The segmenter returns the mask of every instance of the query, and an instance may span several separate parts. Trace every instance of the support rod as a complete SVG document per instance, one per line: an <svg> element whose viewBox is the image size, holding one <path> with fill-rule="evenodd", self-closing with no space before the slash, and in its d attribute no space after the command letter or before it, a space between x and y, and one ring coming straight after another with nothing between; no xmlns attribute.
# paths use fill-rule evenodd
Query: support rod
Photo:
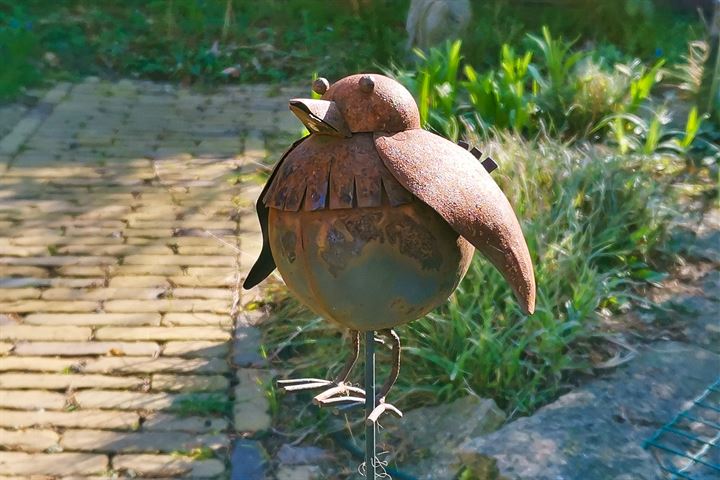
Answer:
<svg viewBox="0 0 720 480"><path fill-rule="evenodd" d="M373 330L365 333L365 414L366 418L370 415L376 406L376 400L375 357L374 334ZM376 480L376 471L375 467L376 457L376 436L377 428L375 422L371 422L371 425L366 425L365 440L365 471L367 480Z"/></svg>

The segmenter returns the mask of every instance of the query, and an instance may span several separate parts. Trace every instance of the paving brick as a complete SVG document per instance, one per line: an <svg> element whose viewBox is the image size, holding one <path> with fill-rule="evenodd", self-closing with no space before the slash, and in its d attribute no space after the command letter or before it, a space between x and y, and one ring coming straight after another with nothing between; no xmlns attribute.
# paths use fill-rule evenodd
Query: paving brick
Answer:
<svg viewBox="0 0 720 480"><path fill-rule="evenodd" d="M204 312L222 313L230 311L230 301L211 299L213 300L195 299L181 299L167 298L169 299L145 300L113 300L105 302L104 307L105 311L110 312L193 312L197 311Z"/></svg>
<svg viewBox="0 0 720 480"><path fill-rule="evenodd" d="M77 356L82 355L149 356L159 354L160 348L158 344L153 342L21 342L16 344L14 351L14 355L25 356Z"/></svg>
<svg viewBox="0 0 720 480"><path fill-rule="evenodd" d="M150 412L146 415L142 426L143 430L150 431L180 431L201 433L206 432L219 432L228 429L228 422L223 418L204 416L182 416L159 412Z"/></svg>
<svg viewBox="0 0 720 480"><path fill-rule="evenodd" d="M59 278L51 278L48 286L60 288L94 288L103 286L105 282L104 277L76 278L61 277Z"/></svg>
<svg viewBox="0 0 720 480"><path fill-rule="evenodd" d="M43 357L20 357L10 356L8 357L3 357L0 363L0 371L26 371L49 372L62 372L71 368L79 362L77 359L67 359Z"/></svg>
<svg viewBox="0 0 720 480"><path fill-rule="evenodd" d="M177 356L194 358L213 357L226 357L230 349L230 342L198 341L170 341L165 344L162 353L165 356Z"/></svg>
<svg viewBox="0 0 720 480"><path fill-rule="evenodd" d="M266 361L260 351L261 339L260 331L256 327L238 326L235 330L234 334L233 349L233 363L238 366L245 367L257 367L264 366Z"/></svg>
<svg viewBox="0 0 720 480"><path fill-rule="evenodd" d="M109 286L113 288L166 288L170 286L166 277L155 275L148 275L146 276L117 276L110 279Z"/></svg>
<svg viewBox="0 0 720 480"><path fill-rule="evenodd" d="M184 451L188 452L196 448L209 448L216 450L228 446L229 438L224 435L205 435L194 433L156 431L148 432L137 432L133 433L102 430L66 430L63 434L60 443L64 450L81 451L90 451L114 453L158 452L167 453L178 451Z"/></svg>
<svg viewBox="0 0 720 480"><path fill-rule="evenodd" d="M135 389L143 387L146 379L136 376L115 376L84 374L47 374L25 373L1 373L0 378L0 389L33 389L60 390L86 388L120 388Z"/></svg>
<svg viewBox="0 0 720 480"><path fill-rule="evenodd" d="M41 410L35 411L30 414L26 411L14 410L0 410L0 426L10 428L50 427L104 429L131 430L137 429L140 423L140 418L138 413L113 410L95 410L55 411Z"/></svg>
<svg viewBox="0 0 720 480"><path fill-rule="evenodd" d="M162 319L161 324L165 326L194 326L201 325L208 326L229 327L233 325L232 318L228 315L224 315L211 313L197 312L191 313L168 313L164 314Z"/></svg>
<svg viewBox="0 0 720 480"><path fill-rule="evenodd" d="M233 293L231 289L227 288L175 288L172 292L173 298L188 298L211 299L223 299L228 300L232 299Z"/></svg>
<svg viewBox="0 0 720 480"><path fill-rule="evenodd" d="M93 265L70 265L68 266L63 266L56 269L57 274L68 277L104 277L113 273L118 268L113 265L103 265L99 266Z"/></svg>
<svg viewBox="0 0 720 480"><path fill-rule="evenodd" d="M106 256L44 256L42 257L14 258L15 257L0 257L0 265L42 266L48 266L57 267L71 265L112 265L117 263L117 258Z"/></svg>
<svg viewBox="0 0 720 480"><path fill-rule="evenodd" d="M136 326L143 325L159 325L161 316L159 314L147 313L107 313L85 314L50 314L40 313L38 314L30 314L23 319L25 323L33 325L132 325Z"/></svg>
<svg viewBox="0 0 720 480"><path fill-rule="evenodd" d="M4 340L21 341L35 341L39 340L56 341L75 341L90 340L92 333L92 329L87 327L67 326L58 327L48 326L18 325L3 325L0 329L0 339Z"/></svg>
<svg viewBox="0 0 720 480"><path fill-rule="evenodd" d="M184 272L180 265L173 265L153 264L150 263L146 264L124 264L118 267L116 274L120 276L128 276L132 275L137 276L165 276L180 275Z"/></svg>
<svg viewBox="0 0 720 480"><path fill-rule="evenodd" d="M34 288L19 288L15 289L0 289L0 302L9 301L13 301L23 299L35 299L40 298L41 290Z"/></svg>
<svg viewBox="0 0 720 480"><path fill-rule="evenodd" d="M0 245L0 255L9 256L28 257L42 255L47 254L48 252L47 248L43 246L14 246Z"/></svg>
<svg viewBox="0 0 720 480"><path fill-rule="evenodd" d="M203 374L210 373L226 373L230 367L224 359L212 358L208 359L202 358L189 359L176 357L104 357L95 359L85 360L83 364L78 367L80 371L87 373L164 373L162 372ZM0 370L3 363L8 363L9 358L5 358L0 364Z"/></svg>
<svg viewBox="0 0 720 480"><path fill-rule="evenodd" d="M237 281L236 275L232 274L212 276L197 276L191 275L173 276L168 279L174 285L182 287L232 287L236 285Z"/></svg>
<svg viewBox="0 0 720 480"><path fill-rule="evenodd" d="M171 455L159 455L137 454L135 455L117 455L112 458L112 469L124 472L130 471L137 475L146 476L155 476L166 475L176 477L200 477L219 478L225 471L225 464L218 459L202 460L194 460L189 458Z"/></svg>
<svg viewBox="0 0 720 480"><path fill-rule="evenodd" d="M38 390L0 390L0 408L8 408L28 410L47 409L53 409L58 410L64 408L66 402L64 395L57 393Z"/></svg>
<svg viewBox="0 0 720 480"><path fill-rule="evenodd" d="M187 245L178 247L178 253L181 255L210 255L214 256L223 255L225 256L230 255L235 255L238 253L236 249L232 248L236 242L227 242L231 244L229 246L218 241L217 244L211 245Z"/></svg>
<svg viewBox="0 0 720 480"><path fill-rule="evenodd" d="M103 473L108 469L109 461L107 455L76 453L55 453L49 454L0 451L0 474L7 475L50 475L54 477L58 475L86 475Z"/></svg>
<svg viewBox="0 0 720 480"><path fill-rule="evenodd" d="M190 276L204 277L221 276L235 277L237 273L237 269L236 264L233 262L221 267L215 266L212 267L208 266L189 266L186 273Z"/></svg>
<svg viewBox="0 0 720 480"><path fill-rule="evenodd" d="M235 429L239 432L254 432L267 429L271 424L271 419L268 412L269 408L267 397L264 390L264 386L269 380L269 375L266 371L253 369L240 369L236 372L239 383L235 389L234 422Z"/></svg>
<svg viewBox="0 0 720 480"><path fill-rule="evenodd" d="M173 235L173 230L169 228L145 229L128 228L124 230L123 234L128 237L160 238L168 237Z"/></svg>
<svg viewBox="0 0 720 480"><path fill-rule="evenodd" d="M0 277L0 289L13 289L31 287L41 287L50 286L52 281L49 279L44 278L22 277Z"/></svg>
<svg viewBox="0 0 720 480"><path fill-rule="evenodd" d="M57 288L52 288L42 292L42 298L46 300L89 300L102 301L114 299L156 299L163 295L167 290L166 288L100 288L88 290L79 289Z"/></svg>
<svg viewBox="0 0 720 480"><path fill-rule="evenodd" d="M134 246L121 244L99 245L79 245L75 244L62 246L57 248L57 253L63 255L79 255L102 256L122 256L139 253L138 248ZM166 246L158 249L153 248L143 249L141 253L168 253Z"/></svg>
<svg viewBox="0 0 720 480"><path fill-rule="evenodd" d="M99 302L83 301L55 301L33 300L24 300L13 302L0 302L0 312L11 313L23 313L43 311L44 312L90 312L99 310L100 306Z"/></svg>
<svg viewBox="0 0 720 480"><path fill-rule="evenodd" d="M0 275L5 276L27 277L44 278L49 276L49 273L47 269L41 267L27 266L4 266L0 271ZM12 239L15 240L20 240L18 239Z"/></svg>
<svg viewBox="0 0 720 480"><path fill-rule="evenodd" d="M40 452L58 445L59 438L58 434L51 430L25 430L19 431L0 428L0 440L5 449L21 450L31 452Z"/></svg>
<svg viewBox="0 0 720 480"><path fill-rule="evenodd" d="M195 393L150 393L126 391L84 390L74 394L74 400L81 408L96 409L94 408L105 409L134 410L140 409L145 410L180 410L186 402L201 402L208 398L214 399L217 394Z"/></svg>
<svg viewBox="0 0 720 480"><path fill-rule="evenodd" d="M131 255L124 258L124 265L130 265L134 264L145 265L159 264L163 265L206 266L231 266L235 264L235 256L193 255L167 255L163 256L157 255Z"/></svg>
<svg viewBox="0 0 720 480"><path fill-rule="evenodd" d="M183 391L187 392L202 391L214 391L225 390L229 387L229 383L228 379L220 375L174 375L158 374L153 375L151 385L153 391L167 391L178 392Z"/></svg>
<svg viewBox="0 0 720 480"><path fill-rule="evenodd" d="M99 340L135 340L139 341L143 340L148 341L187 340L191 339L204 340L229 340L231 335L228 329L217 327L156 327L134 328L112 327L102 327L97 330L95 338Z"/></svg>

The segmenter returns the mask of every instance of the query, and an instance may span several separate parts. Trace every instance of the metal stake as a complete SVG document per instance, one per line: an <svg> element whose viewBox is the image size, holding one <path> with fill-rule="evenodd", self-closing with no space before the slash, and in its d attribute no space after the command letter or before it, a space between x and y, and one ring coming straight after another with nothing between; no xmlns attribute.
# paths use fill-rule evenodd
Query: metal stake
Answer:
<svg viewBox="0 0 720 480"><path fill-rule="evenodd" d="M376 391L375 364L374 331L366 332L365 343L365 390L366 394L365 399L365 417L367 418L372 412L376 406L375 389ZM376 457L376 426L373 421L366 425L365 440L365 477L369 480L376 480L376 471L375 467Z"/></svg>

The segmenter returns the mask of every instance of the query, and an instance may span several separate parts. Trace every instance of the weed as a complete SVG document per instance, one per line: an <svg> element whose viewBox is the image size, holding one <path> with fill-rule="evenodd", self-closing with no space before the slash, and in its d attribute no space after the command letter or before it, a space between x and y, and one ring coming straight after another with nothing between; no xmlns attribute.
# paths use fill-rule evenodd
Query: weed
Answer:
<svg viewBox="0 0 720 480"><path fill-rule="evenodd" d="M201 460L206 460L216 458L215 452L210 448L206 446L201 447L197 447L187 451L185 450L176 450L171 452L170 454L175 457L182 457L187 458L198 461Z"/></svg>
<svg viewBox="0 0 720 480"><path fill-rule="evenodd" d="M225 395L217 394L188 394L182 396L173 407L177 411L179 415L183 416L200 415L226 415L231 411L232 403Z"/></svg>

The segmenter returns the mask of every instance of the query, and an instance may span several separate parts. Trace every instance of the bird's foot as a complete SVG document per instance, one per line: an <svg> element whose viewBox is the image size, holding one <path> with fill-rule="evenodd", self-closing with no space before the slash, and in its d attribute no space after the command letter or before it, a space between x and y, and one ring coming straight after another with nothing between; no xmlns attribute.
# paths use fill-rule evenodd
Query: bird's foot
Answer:
<svg viewBox="0 0 720 480"><path fill-rule="evenodd" d="M301 379L279 380L278 384L285 392L294 392L317 389L325 387L330 387L314 397L313 402L319 406L333 406L337 407L348 406L357 404L362 406L365 402L365 391L348 383L312 378L305 378Z"/></svg>
<svg viewBox="0 0 720 480"><path fill-rule="evenodd" d="M384 413L390 413L394 415L399 418L402 418L403 415L401 411L393 405L389 403L386 403L384 398L379 398L377 406L373 410L366 420L366 424L369 425L376 423L379 419Z"/></svg>
<svg viewBox="0 0 720 480"><path fill-rule="evenodd" d="M333 387L328 389L314 397L313 402L314 403L319 406L328 406L332 405L336 406L341 405L365 402L365 392L363 389L356 387L344 382L339 382Z"/></svg>
<svg viewBox="0 0 720 480"><path fill-rule="evenodd" d="M278 380L277 383L280 388L287 392L292 392L317 389L329 386L330 385L335 385L335 382L323 379L309 378L301 378L299 379Z"/></svg>

